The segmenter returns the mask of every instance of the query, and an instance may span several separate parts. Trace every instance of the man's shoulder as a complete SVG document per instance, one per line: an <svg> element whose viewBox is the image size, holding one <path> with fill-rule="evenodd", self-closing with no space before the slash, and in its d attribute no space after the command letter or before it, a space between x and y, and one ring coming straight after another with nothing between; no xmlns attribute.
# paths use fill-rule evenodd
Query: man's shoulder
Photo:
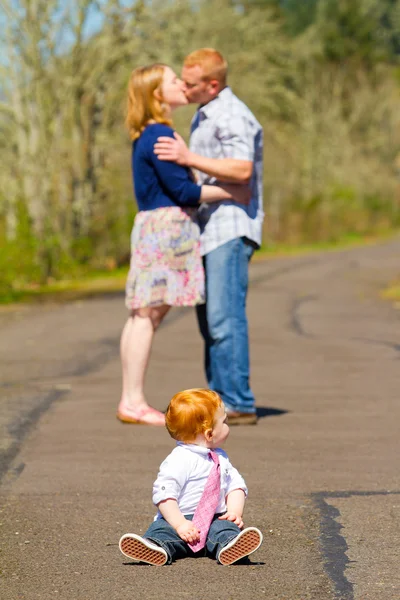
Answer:
<svg viewBox="0 0 400 600"><path fill-rule="evenodd" d="M244 101L239 98L230 88L227 88L227 92L223 95L220 107L221 111L221 116L224 120L229 121L236 117L240 118L244 118L258 127L261 128L260 124L251 110Z"/></svg>

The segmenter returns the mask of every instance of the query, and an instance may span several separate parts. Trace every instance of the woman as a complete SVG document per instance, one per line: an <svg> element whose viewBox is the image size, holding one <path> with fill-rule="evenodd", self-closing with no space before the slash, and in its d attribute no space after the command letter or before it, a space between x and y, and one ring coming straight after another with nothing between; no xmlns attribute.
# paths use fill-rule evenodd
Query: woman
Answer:
<svg viewBox="0 0 400 600"><path fill-rule="evenodd" d="M144 396L144 380L154 333L169 310L171 306L192 306L204 302L204 277L199 246L199 230L192 216L200 202L214 202L233 198L230 185L222 187L195 184L190 170L174 163L160 161L154 153L153 147L159 136L174 136L171 117L172 110L187 104L183 83L167 65L155 64L132 71L128 89L128 109L126 122L133 144L132 163L135 193L139 211L136 217L131 238L131 262L126 289L126 304L131 313L121 335L121 354L123 374L122 396L116 416L123 422L164 426L165 422L164 414L149 406ZM239 200L246 204L247 197Z"/></svg>

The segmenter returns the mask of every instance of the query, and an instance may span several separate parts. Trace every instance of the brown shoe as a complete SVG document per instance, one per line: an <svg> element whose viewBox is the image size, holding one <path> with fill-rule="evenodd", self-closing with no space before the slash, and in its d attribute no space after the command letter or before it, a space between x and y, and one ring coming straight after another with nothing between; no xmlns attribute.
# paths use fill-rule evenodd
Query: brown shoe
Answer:
<svg viewBox="0 0 400 600"><path fill-rule="evenodd" d="M227 411L228 421L228 425L255 425L257 422L257 417L256 413L246 413L234 411Z"/></svg>

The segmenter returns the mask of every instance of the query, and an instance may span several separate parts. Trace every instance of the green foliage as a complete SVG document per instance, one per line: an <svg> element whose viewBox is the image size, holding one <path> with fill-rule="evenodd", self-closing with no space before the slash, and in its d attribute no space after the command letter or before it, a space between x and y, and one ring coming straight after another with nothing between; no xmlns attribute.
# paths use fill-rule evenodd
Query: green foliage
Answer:
<svg viewBox="0 0 400 600"><path fill-rule="evenodd" d="M10 22L0 32L2 47L9 58L2 65L4 76L0 100L0 147L2 155L0 210L0 296L15 294L19 288L81 274L93 268L103 270L128 263L131 229L135 213L130 166L130 145L123 123L127 81L133 67L156 61L166 62L179 72L185 55L198 47L215 46L228 58L230 86L249 105L265 129L265 239L268 244L336 241L349 233L362 235L400 225L400 126L398 54L400 46L400 0L219 0L200 0L138 1L124 8L118 0L105 0L101 4L105 24L91 39L84 35L93 2L71 2L70 22L54 19L59 0L37 3L19 0L17 5L44 13L26 17L23 10L13 19L14 1L6 0ZM176 128L187 138L193 105L174 114ZM70 28L68 47L55 48L54 39L63 39L62 27Z"/></svg>
<svg viewBox="0 0 400 600"><path fill-rule="evenodd" d="M319 0L286 0L286 1L281 2L286 25L286 29L290 35L297 35L301 33L309 27L314 22L318 3Z"/></svg>
<svg viewBox="0 0 400 600"><path fill-rule="evenodd" d="M5 298L11 297L15 288L40 280L40 265L37 259L37 240L33 234L30 219L25 206L24 202L20 200L17 204L16 209L16 215L17 225L14 239L7 239L5 233L5 223L4 218L0 217L0 297Z"/></svg>
<svg viewBox="0 0 400 600"><path fill-rule="evenodd" d="M315 25L324 50L324 54L329 61L347 61L351 59L359 60L369 66L388 58L388 47L385 39L381 34L382 4L374 0L319 0Z"/></svg>

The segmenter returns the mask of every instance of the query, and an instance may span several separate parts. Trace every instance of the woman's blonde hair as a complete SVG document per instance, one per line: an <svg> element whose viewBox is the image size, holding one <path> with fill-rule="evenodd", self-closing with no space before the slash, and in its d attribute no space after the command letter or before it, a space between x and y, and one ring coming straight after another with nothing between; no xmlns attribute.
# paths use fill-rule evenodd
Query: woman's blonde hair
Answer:
<svg viewBox="0 0 400 600"><path fill-rule="evenodd" d="M182 442L191 442L195 440L198 435L208 430L213 429L215 422L215 415L218 409L224 405L220 396L212 390L200 388L194 388L177 393L172 399L166 412L166 427L172 438Z"/></svg>
<svg viewBox="0 0 400 600"><path fill-rule="evenodd" d="M162 124L172 125L172 121L166 116L165 106L163 103L162 92L161 88L165 69L167 65L160 63L154 64L134 69L131 74L128 86L128 92L127 113L125 122L132 140L137 139L141 134L149 122L164 123Z"/></svg>

